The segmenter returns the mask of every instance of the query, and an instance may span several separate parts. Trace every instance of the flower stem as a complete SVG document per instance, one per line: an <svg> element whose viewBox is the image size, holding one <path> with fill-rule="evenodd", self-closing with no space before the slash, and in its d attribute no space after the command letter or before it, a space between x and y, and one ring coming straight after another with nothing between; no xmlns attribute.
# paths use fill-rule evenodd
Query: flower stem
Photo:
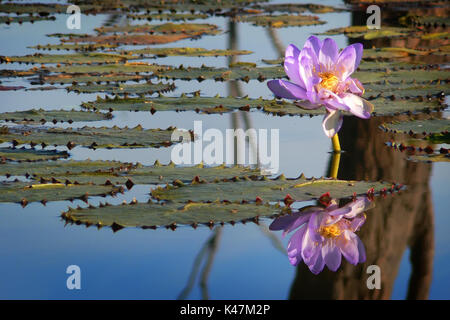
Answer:
<svg viewBox="0 0 450 320"><path fill-rule="evenodd" d="M332 138L333 152L336 153L340 153L341 151L341 150L338 134L336 133Z"/></svg>
<svg viewBox="0 0 450 320"><path fill-rule="evenodd" d="M334 152L333 154L331 166L330 171L330 177L336 179L337 179L338 172L340 163L340 158L341 154L337 152Z"/></svg>

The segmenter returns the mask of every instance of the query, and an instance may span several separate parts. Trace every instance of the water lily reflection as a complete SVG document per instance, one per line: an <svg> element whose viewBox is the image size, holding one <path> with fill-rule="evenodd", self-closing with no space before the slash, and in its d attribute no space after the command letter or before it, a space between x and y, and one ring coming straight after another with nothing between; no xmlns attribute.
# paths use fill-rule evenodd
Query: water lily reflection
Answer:
<svg viewBox="0 0 450 320"><path fill-rule="evenodd" d="M290 215L280 217L274 220L270 226L270 230L283 230L283 236L295 230L296 230L288 243L287 252L291 265L297 266L302 260L315 275L322 271L325 265L332 271L336 271L341 264L342 256L349 262L354 265L364 262L366 258L364 245L355 233L364 224L366 217L364 211L370 206L370 201L365 197L358 197L353 201L340 208L336 199L331 200L323 206L312 206L306 207Z"/></svg>

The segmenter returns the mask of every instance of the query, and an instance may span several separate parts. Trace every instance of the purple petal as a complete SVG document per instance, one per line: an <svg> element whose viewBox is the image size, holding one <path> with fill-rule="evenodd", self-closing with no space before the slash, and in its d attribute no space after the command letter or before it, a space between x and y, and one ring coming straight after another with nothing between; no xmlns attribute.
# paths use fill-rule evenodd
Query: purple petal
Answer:
<svg viewBox="0 0 450 320"><path fill-rule="evenodd" d="M333 242L333 241L329 240L322 248L322 256L324 259L325 263L330 270L336 272L339 267L341 263L341 253L339 249Z"/></svg>
<svg viewBox="0 0 450 320"><path fill-rule="evenodd" d="M360 239L359 237L356 237L358 248L359 254L359 258L358 262L361 263L365 262L366 260L366 253L364 245Z"/></svg>
<svg viewBox="0 0 450 320"><path fill-rule="evenodd" d="M285 229L284 234L288 233L307 223L308 223L312 213L301 213L301 216L296 219L292 224Z"/></svg>
<svg viewBox="0 0 450 320"><path fill-rule="evenodd" d="M357 236L349 230L345 230L336 240L336 244L340 249L342 253L342 254L347 261L352 264L355 265L357 264L359 260L359 256L358 245L356 238Z"/></svg>
<svg viewBox="0 0 450 320"><path fill-rule="evenodd" d="M353 44L349 47L353 47L355 49L356 55L354 70L356 70L358 67L362 58L363 54L363 44L359 43L354 43L356 44Z"/></svg>
<svg viewBox="0 0 450 320"><path fill-rule="evenodd" d="M324 41L319 53L319 61L323 69L321 72L324 72L332 70L336 62L338 55L338 48L336 43L333 39L329 38L328 38L324 40Z"/></svg>
<svg viewBox="0 0 450 320"><path fill-rule="evenodd" d="M343 216L351 212L351 208L347 207L343 207L341 208L337 208L332 210L328 212L329 215L334 216Z"/></svg>
<svg viewBox="0 0 450 320"><path fill-rule="evenodd" d="M356 68L355 69L356 58L357 56L355 48L352 46L347 46L339 55L336 65L336 74L342 81L346 79L354 72Z"/></svg>
<svg viewBox="0 0 450 320"><path fill-rule="evenodd" d="M366 216L363 214L354 218L353 219L350 226L350 229L354 232L358 231L363 224L364 224L366 220Z"/></svg>
<svg viewBox="0 0 450 320"><path fill-rule="evenodd" d="M310 216L310 214L304 214L301 212L295 212L295 213L276 218L271 224L269 227L269 230L276 231L281 230L285 230L289 229L293 230L292 226L294 225L299 226L307 222Z"/></svg>
<svg viewBox="0 0 450 320"><path fill-rule="evenodd" d="M295 266L300 262L302 261L301 251L302 241L306 228L302 228L298 230L297 230L291 238L288 243L287 253L291 264Z"/></svg>
<svg viewBox="0 0 450 320"><path fill-rule="evenodd" d="M317 109L323 106L320 104L314 104L307 100L303 101L296 101L294 104L303 109L312 110Z"/></svg>
<svg viewBox="0 0 450 320"><path fill-rule="evenodd" d="M325 115L322 123L323 129L326 135L330 138L332 138L340 129L342 125L343 121L343 116L342 116L340 111L339 110L335 110L330 112L329 112Z"/></svg>
<svg viewBox="0 0 450 320"><path fill-rule="evenodd" d="M311 230L308 228L301 228L305 230L301 245L301 254L303 259L307 264L311 262L311 261L315 259L320 251L321 246L316 244L315 242L311 237Z"/></svg>
<svg viewBox="0 0 450 320"><path fill-rule="evenodd" d="M305 89L304 89L297 85L288 81L284 80L272 80L267 83L270 90L278 97L295 100L299 100L299 99L303 100L307 99L306 93Z"/></svg>
<svg viewBox="0 0 450 320"><path fill-rule="evenodd" d="M287 48L285 52L284 69L289 78L292 82L301 86L303 85L303 82L300 77L299 70L299 57L300 51L295 45L291 44Z"/></svg>
<svg viewBox="0 0 450 320"><path fill-rule="evenodd" d="M325 265L325 261L322 257L322 254L318 254L317 259L316 259L314 264L311 263L307 265L312 273L317 275L318 274L322 271Z"/></svg>
<svg viewBox="0 0 450 320"><path fill-rule="evenodd" d="M371 204L371 202L365 197L358 197L355 202L351 202L344 207L349 207L350 211L350 212L345 215L346 218L352 218L358 215L366 210Z"/></svg>
<svg viewBox="0 0 450 320"><path fill-rule="evenodd" d="M358 79L354 79L350 77L347 79L347 83L349 87L350 92L351 92L354 94L360 95L364 94L364 88L360 81Z"/></svg>
<svg viewBox="0 0 450 320"><path fill-rule="evenodd" d="M305 49L306 48L312 49L316 56L317 58L319 55L319 53L322 46L322 42L318 37L314 36L310 36L306 41L303 48Z"/></svg>
<svg viewBox="0 0 450 320"><path fill-rule="evenodd" d="M306 56L302 56L300 60L300 66L299 73L303 83L305 85L304 87L308 93L309 92L312 91L314 82L312 68L314 67L310 58Z"/></svg>
<svg viewBox="0 0 450 320"><path fill-rule="evenodd" d="M353 94L348 93L344 95L341 98L344 104L348 107L350 112L354 114L356 116L361 118L366 119L370 118L371 114L373 111L374 107L371 103L364 99L358 96Z"/></svg>

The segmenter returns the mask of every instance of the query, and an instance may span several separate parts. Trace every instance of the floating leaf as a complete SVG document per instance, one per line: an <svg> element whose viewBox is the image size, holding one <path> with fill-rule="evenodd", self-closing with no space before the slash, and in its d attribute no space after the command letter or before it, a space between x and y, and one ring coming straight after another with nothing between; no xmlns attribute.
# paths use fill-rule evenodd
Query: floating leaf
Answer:
<svg viewBox="0 0 450 320"><path fill-rule="evenodd" d="M78 129L44 128L11 128L5 133L0 133L0 142L13 142L16 144L39 144L43 143L47 145L67 146L70 149L77 145L86 146L94 148L131 148L152 147L171 146L171 138L174 128L162 129L151 129L145 130L138 126L132 129L112 127L108 128L104 127L98 128L85 127Z"/></svg>
<svg viewBox="0 0 450 320"><path fill-rule="evenodd" d="M201 224L206 224L211 227L216 223L226 223L245 222L250 220L257 222L259 217L267 217L283 212L278 206L247 204L207 203L191 203L184 205L170 203L162 205L149 202L150 203L134 203L115 206L103 204L98 207L91 207L84 209L80 208L76 209L71 208L62 214L62 218L69 222L87 224L85 225L111 226L115 231L125 227L155 228L159 226L166 226L174 229L179 225L191 225L195 227Z"/></svg>
<svg viewBox="0 0 450 320"><path fill-rule="evenodd" d="M386 38L402 36L406 36L413 31L413 29L400 27L392 27L384 26L380 29L368 29L368 27L364 25L365 26L354 26L338 28L329 30L323 33L318 33L321 35L333 35L344 34L350 38L363 38L366 40L370 40L380 38Z"/></svg>
<svg viewBox="0 0 450 320"><path fill-rule="evenodd" d="M435 142L444 143L450 143L450 119L442 119L430 118L432 119L420 120L415 120L399 122L387 123L383 124L382 127L383 129L399 133L422 135Z"/></svg>
<svg viewBox="0 0 450 320"><path fill-rule="evenodd" d="M76 43L78 44L52 44L42 45L30 46L29 48L40 50L54 50L61 51L59 50L74 51L92 51L110 49L117 48L117 45L107 44L80 44Z"/></svg>
<svg viewBox="0 0 450 320"><path fill-rule="evenodd" d="M265 178L259 180L243 179L232 182L200 183L200 184L168 186L164 188L159 187L150 191L153 197L160 200L168 200L180 202L186 202L190 201L199 202L227 200L232 202L249 201L254 201L258 197L266 202L271 202L282 201L288 193L296 201L307 201L317 199L323 194L328 192L337 198L351 197L354 193L359 194L365 194L369 189L373 188L379 191L384 188L390 188L391 184L380 182L348 181L328 179L307 179L302 176L296 179L286 179L282 176L273 180Z"/></svg>
<svg viewBox="0 0 450 320"><path fill-rule="evenodd" d="M240 66L229 68L218 68L205 66L197 67L187 67L181 66L178 68L171 68L160 72L156 74L159 78L174 79L191 80L196 79L200 81L208 79L213 79L217 81L238 80L242 80L247 82L251 79L257 79L262 82L268 79L286 77L283 66L260 67L246 66Z"/></svg>
<svg viewBox="0 0 450 320"><path fill-rule="evenodd" d="M412 82L404 82L392 83L388 82L374 83L365 84L364 87L366 91L365 96L368 97L390 97L393 99L412 99L418 97L422 99L436 97L443 98L450 93L450 86L446 82L434 81L422 83L417 83L413 80Z"/></svg>
<svg viewBox="0 0 450 320"><path fill-rule="evenodd" d="M355 79L356 78L364 84L373 83L379 81L383 81L388 85L388 83L403 82L404 84L431 81L438 80L450 81L450 72L447 70L431 69L419 68L414 69L391 71L392 70L376 71L359 71L354 74Z"/></svg>
<svg viewBox="0 0 450 320"><path fill-rule="evenodd" d="M20 203L24 206L28 203L40 201L39 202L45 203L49 201L57 201L81 199L82 200L87 201L89 196L101 196L114 195L121 191L121 189L113 186L87 185L67 185L58 183L54 184L32 184L24 182L0 182L0 202L5 202Z"/></svg>
<svg viewBox="0 0 450 320"><path fill-rule="evenodd" d="M102 99L98 97L96 101L83 103L82 107L86 109L101 110L128 111L149 111L153 112L160 111L193 111L209 113L222 113L232 111L237 109L244 110L249 110L253 108L258 108L268 112L284 112L289 113L290 111L299 113L310 114L308 110L301 109L288 101L256 99L228 97L222 97L218 96L212 97L204 97L197 94L190 96L183 94L179 97L168 97L162 96L154 98L130 98L122 99L118 98L110 99L108 98ZM312 114L318 113L313 110Z"/></svg>
<svg viewBox="0 0 450 320"><path fill-rule="evenodd" d="M218 34L220 31L216 25L208 24L182 23L182 24L167 23L163 24L155 25L148 24L128 25L106 26L94 29L100 33L115 33L119 32L132 33L150 33L173 34L181 34L192 35L196 36L204 34Z"/></svg>
<svg viewBox="0 0 450 320"><path fill-rule="evenodd" d="M313 13L317 13L322 14L320 13L340 12L345 10L338 8L330 6L317 4L303 4L283 3L279 4L277 3L273 3L275 4L259 5L259 4L252 6L252 8L262 10L269 13L277 12L298 13L302 13L306 11L309 11Z"/></svg>
<svg viewBox="0 0 450 320"><path fill-rule="evenodd" d="M135 74L140 73L153 73L165 70L170 67L156 64L151 64L140 62L128 62L121 64L113 64L91 65L77 65L54 67L48 67L45 69L51 72L55 72L71 74L101 74L116 73L127 74L131 73Z"/></svg>
<svg viewBox="0 0 450 320"><path fill-rule="evenodd" d="M81 161L67 160L69 161L58 161L34 163L5 163L0 166L0 175L5 176L9 175L24 176L31 176L35 178L50 176L62 176L66 174L75 175L82 175L85 173L91 175L109 173L111 176L115 174L128 172L134 166L129 163L124 163L116 161L89 160ZM46 150L38 150L44 152L49 152ZM23 150L21 149L10 149L13 150ZM64 184L65 180L62 181ZM85 182L81 181L76 181L79 182Z"/></svg>
<svg viewBox="0 0 450 320"><path fill-rule="evenodd" d="M8 161L29 162L38 161L55 160L63 158L68 158L69 154L65 151L49 150L40 150L21 148L0 148L0 162L3 162L0 166L0 171L2 171L2 166L5 165L4 161ZM9 174L12 175L16 173L13 169ZM27 163L26 165L27 167L31 164ZM5 174L0 174L1 175L7 175Z"/></svg>
<svg viewBox="0 0 450 320"><path fill-rule="evenodd" d="M38 122L42 123L51 122L68 122L70 123L78 121L99 121L111 119L113 115L106 113L94 112L90 112L71 110L55 110L31 109L33 110L10 112L0 113L0 120L5 121L9 121L17 123L25 123Z"/></svg>
<svg viewBox="0 0 450 320"><path fill-rule="evenodd" d="M0 24L6 24L8 25L12 23L18 23L20 24L29 22L33 23L37 21L44 21L44 20L48 21L52 21L56 20L56 18L52 16L0 16Z"/></svg>
<svg viewBox="0 0 450 320"><path fill-rule="evenodd" d="M262 26L267 27L278 28L296 26L307 26L324 24L326 22L319 20L318 16L300 15L260 15L256 16L239 16L235 19L240 22L247 22L257 26Z"/></svg>
<svg viewBox="0 0 450 320"><path fill-rule="evenodd" d="M152 77L151 75L145 75L147 76L136 74L135 75L129 74L125 74L115 73L99 75L87 74L67 74L63 73L63 74L44 76L35 80L39 83L45 82L51 84L57 83L61 84L65 84L69 83L73 84L84 83L95 83L99 84L103 82L109 83L112 82L119 82L136 81L145 80L149 81Z"/></svg>
<svg viewBox="0 0 450 320"><path fill-rule="evenodd" d="M20 77L24 77L33 75L36 72L32 70L15 70L3 69L5 70L0 70L0 78L5 78Z"/></svg>
<svg viewBox="0 0 450 320"><path fill-rule="evenodd" d="M215 179L230 179L235 177L256 176L260 174L259 170L247 167L237 166L229 167L225 166L205 167L201 165L190 167L177 167L172 163L168 165L162 165L157 162L152 166L144 166L140 164L134 165L129 163L125 163L110 161L65 161L31 164L6 164L0 165L0 175L12 175L23 176L28 175L38 179L43 179L49 181L57 180L64 183L67 179L71 182L101 184L110 183L115 184L156 184L171 183L175 180L187 183L193 181L212 181Z"/></svg>
<svg viewBox="0 0 450 320"><path fill-rule="evenodd" d="M185 39L198 37L201 35L191 34L180 34L166 34L162 35L156 34L131 34L109 35L104 35L84 37L77 38L61 39L62 42L72 42L76 43L80 42L89 43L109 44L120 45L145 45L162 44L174 42Z"/></svg>
<svg viewBox="0 0 450 320"><path fill-rule="evenodd" d="M204 19L208 18L208 14L176 13L155 13L153 14L127 14L127 17L131 19L138 20L146 20L150 21L155 20L163 20L180 21L200 19Z"/></svg>
<svg viewBox="0 0 450 320"><path fill-rule="evenodd" d="M161 83L163 82L156 83L146 82L148 83L136 84L132 85L126 84L85 85L73 85L66 88L70 91L73 91L79 93L90 93L103 92L113 94L133 94L138 95L158 93L163 93L175 90L175 83Z"/></svg>
<svg viewBox="0 0 450 320"><path fill-rule="evenodd" d="M134 50L130 53L138 55L141 57L150 55L159 57L166 56L221 56L244 55L251 54L253 51L243 50L230 50L212 49L212 50L201 48L177 47L179 48L149 48Z"/></svg>
<svg viewBox="0 0 450 320"><path fill-rule="evenodd" d="M37 53L32 55L20 56L0 57L0 62L11 62L34 63L60 63L79 64L102 63L116 63L121 61L125 61L133 58L132 56L106 53L86 53L64 54L45 54Z"/></svg>

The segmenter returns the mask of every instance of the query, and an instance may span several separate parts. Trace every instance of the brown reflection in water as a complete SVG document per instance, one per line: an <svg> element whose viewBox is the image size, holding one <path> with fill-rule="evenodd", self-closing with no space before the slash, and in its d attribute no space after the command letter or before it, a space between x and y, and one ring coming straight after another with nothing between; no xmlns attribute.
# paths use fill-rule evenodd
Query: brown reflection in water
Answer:
<svg viewBox="0 0 450 320"><path fill-rule="evenodd" d="M411 249L410 259L412 267L407 299L427 299L432 276L432 267L434 251L434 218L429 180L432 168L430 164L405 161L405 154L389 148L383 144L389 140L389 134L383 132L378 128L380 124L393 118L382 117L363 120L353 117L345 117L343 128L339 133L343 150L338 178L342 179L395 181L407 185L407 189L396 194L387 196L383 199L376 197L376 207L367 212L367 221L358 234L365 246L367 254L367 262L354 267L344 260L340 269L334 273L325 268L323 272L315 277L304 264L299 265L290 293L290 299L390 299L401 260L407 248ZM369 265L378 265L381 269L381 290L368 290L366 283L369 276L365 271Z"/></svg>

